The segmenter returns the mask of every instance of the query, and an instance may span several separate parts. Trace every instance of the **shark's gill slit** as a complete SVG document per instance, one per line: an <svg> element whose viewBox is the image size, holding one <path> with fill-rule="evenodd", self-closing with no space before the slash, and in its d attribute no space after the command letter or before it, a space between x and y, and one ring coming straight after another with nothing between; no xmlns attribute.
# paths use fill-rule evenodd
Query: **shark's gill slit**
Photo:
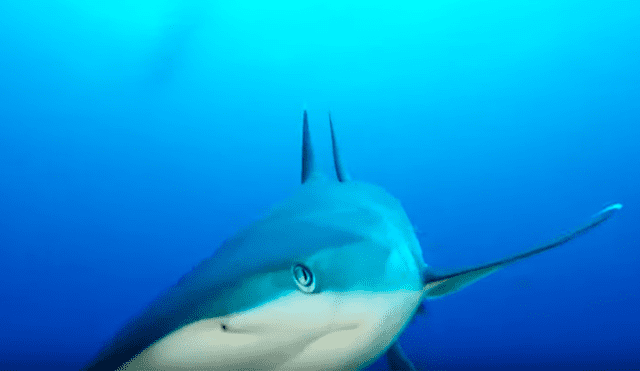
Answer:
<svg viewBox="0 0 640 371"><path fill-rule="evenodd" d="M309 268L302 264L299 263L292 266L292 272L294 280L300 290L306 293L312 293L315 289L316 284L315 279L313 274Z"/></svg>

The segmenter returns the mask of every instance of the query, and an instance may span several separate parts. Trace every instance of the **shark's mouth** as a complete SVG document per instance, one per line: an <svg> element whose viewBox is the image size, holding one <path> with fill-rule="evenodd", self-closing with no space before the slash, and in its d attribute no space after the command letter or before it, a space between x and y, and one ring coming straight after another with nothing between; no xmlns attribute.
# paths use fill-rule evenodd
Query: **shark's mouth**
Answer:
<svg viewBox="0 0 640 371"><path fill-rule="evenodd" d="M397 332L408 319L411 313L399 309L409 293L367 293L351 294L324 292L311 298L305 294L296 294L243 313L198 321L175 331L146 349L122 369L142 370L239 370L328 370L357 369L375 359L389 346ZM305 295L306 301L294 295Z"/></svg>
<svg viewBox="0 0 640 371"><path fill-rule="evenodd" d="M196 322L175 332L148 348L124 366L122 370L180 370L191 369L236 370L240 369L255 370L308 369L332 369L326 367L326 353L342 348L349 349L349 339L353 339L353 333L359 326L355 324L339 328L324 329L320 331L306 332L297 331L289 326L283 326L277 331L275 326L269 330L261 325L251 328L231 326L217 319L210 319Z"/></svg>

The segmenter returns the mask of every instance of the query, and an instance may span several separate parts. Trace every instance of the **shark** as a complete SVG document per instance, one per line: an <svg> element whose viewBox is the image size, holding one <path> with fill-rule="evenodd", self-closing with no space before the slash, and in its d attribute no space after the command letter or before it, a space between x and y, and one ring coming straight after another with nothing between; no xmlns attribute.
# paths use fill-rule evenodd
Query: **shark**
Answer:
<svg viewBox="0 0 640 371"><path fill-rule="evenodd" d="M315 164L307 113L303 110L301 186L293 196L273 208L266 216L243 229L225 242L171 287L165 290L140 313L123 326L86 366L83 370L358 370L366 367L385 354L390 370L410 371L416 369L399 344L399 337L415 316L420 314L424 301L448 295L502 268L562 245L602 224L623 207L618 203L611 204L590 217L585 223L548 243L500 260L469 268L440 273L426 263L413 226L399 201L381 187L352 179L344 165L330 113L329 120L336 179L330 179L320 173Z"/></svg>

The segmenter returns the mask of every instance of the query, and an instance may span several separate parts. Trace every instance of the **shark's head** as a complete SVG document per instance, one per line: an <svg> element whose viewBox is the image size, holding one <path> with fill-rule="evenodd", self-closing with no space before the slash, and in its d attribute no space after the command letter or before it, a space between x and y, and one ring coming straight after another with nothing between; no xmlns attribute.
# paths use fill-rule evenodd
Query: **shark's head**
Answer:
<svg viewBox="0 0 640 371"><path fill-rule="evenodd" d="M264 218L252 224L224 243L213 256L201 263L157 299L140 315L127 324L88 368L161 369L206 369L225 370L248 369L354 369L374 360L385 350L412 316L420 301L422 293L422 254L412 227L399 202L380 187L350 180L340 161L335 135L333 141L338 181L326 179L315 171L307 121L305 111L303 131L303 160L302 185L295 195L274 209Z"/></svg>
<svg viewBox="0 0 640 371"><path fill-rule="evenodd" d="M359 198L355 203L352 196L371 186L354 183L337 187L326 184L306 184L299 193L264 219L256 223L225 243L212 258L202 263L179 283L162 302L159 311L164 312L175 304L176 308L161 317L189 319L174 328L180 328L161 338L132 361L132 370L143 364L158 369L208 366L217 370L238 369L329 369L358 368L367 360L375 360L392 341L411 316L420 301L422 285L418 263L407 247L417 245L411 230L403 230L407 225L384 216L390 211L376 200ZM399 206L395 200L389 198L393 206Z"/></svg>
<svg viewBox="0 0 640 371"><path fill-rule="evenodd" d="M388 349L398 353L400 348L391 346L419 307L422 299L450 293L514 261L544 250L547 246L519 256L483 266L448 274L436 274L427 268L412 226L399 202L378 186L351 180L341 162L332 124L331 129L335 166L338 181L328 180L315 171L306 113L303 128L302 187L294 196L274 209L264 218L247 227L222 245L212 257L202 262L158 298L141 314L129 322L86 369L177 370L239 370L330 370L357 369L372 362ZM586 228L597 225L611 214L609 210Z"/></svg>

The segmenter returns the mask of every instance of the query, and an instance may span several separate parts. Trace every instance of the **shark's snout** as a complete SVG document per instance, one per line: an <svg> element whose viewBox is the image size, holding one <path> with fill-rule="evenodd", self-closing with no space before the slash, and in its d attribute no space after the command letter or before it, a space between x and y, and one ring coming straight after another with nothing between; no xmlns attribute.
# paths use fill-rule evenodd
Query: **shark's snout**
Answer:
<svg viewBox="0 0 640 371"><path fill-rule="evenodd" d="M306 351L322 345L325 338L348 327L354 329L355 325L346 326L334 324L335 300L330 294L311 296L301 292L293 291L289 294L249 310L214 318L200 320L177 330L152 345L127 364L126 370L151 369L161 369L166 370L192 368L199 368L221 370L235 370L246 364L247 368L256 369L281 369L287 364L299 364L291 361Z"/></svg>

